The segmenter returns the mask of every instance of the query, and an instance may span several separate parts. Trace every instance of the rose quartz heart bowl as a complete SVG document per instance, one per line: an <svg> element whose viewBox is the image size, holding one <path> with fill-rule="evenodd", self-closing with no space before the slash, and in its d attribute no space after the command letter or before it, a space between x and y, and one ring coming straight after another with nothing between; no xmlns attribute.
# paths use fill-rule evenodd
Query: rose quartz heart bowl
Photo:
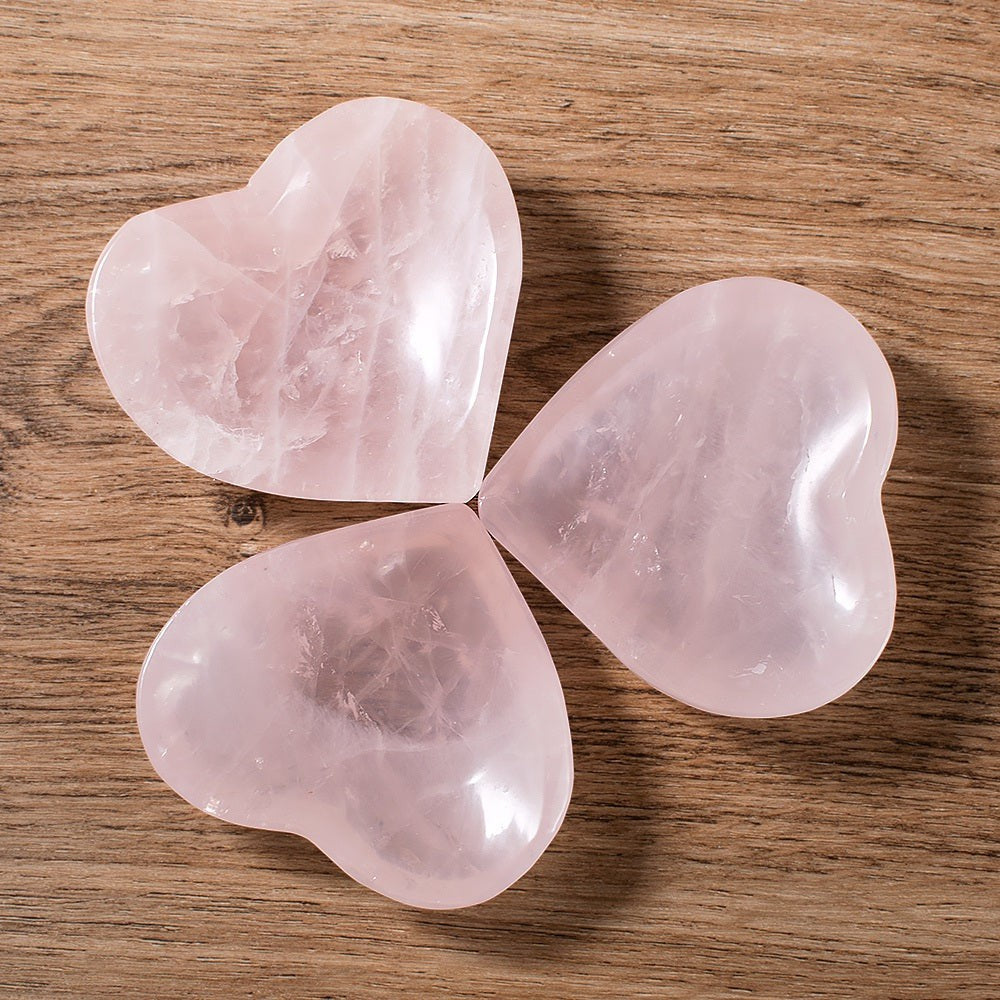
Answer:
<svg viewBox="0 0 1000 1000"><path fill-rule="evenodd" d="M102 371L119 404L161 448L193 469L239 486L311 499L431 502L468 501L482 481L521 280L521 239L516 206L502 167L482 138L447 114L407 101L370 97L341 104L305 124L282 141L243 189L159 208L131 218L111 240L94 269L87 300L89 332Z"/></svg>
<svg viewBox="0 0 1000 1000"><path fill-rule="evenodd" d="M789 282L749 277L712 282L684 291L649 313L605 347L553 397L494 467L481 490L479 511L489 531L625 663L658 689L692 706L728 716L773 717L810 711L844 694L865 675L883 650L892 629L896 593L894 567L880 496L896 441L897 415L893 376L875 341L852 315L824 295Z"/></svg>

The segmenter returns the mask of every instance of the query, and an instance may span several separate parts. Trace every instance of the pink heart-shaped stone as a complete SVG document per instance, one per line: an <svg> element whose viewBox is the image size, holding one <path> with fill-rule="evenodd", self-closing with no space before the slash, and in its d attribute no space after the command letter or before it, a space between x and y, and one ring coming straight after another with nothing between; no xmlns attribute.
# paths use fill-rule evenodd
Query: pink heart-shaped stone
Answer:
<svg viewBox="0 0 1000 1000"><path fill-rule="evenodd" d="M600 351L554 396L491 471L481 491L479 510L486 527L626 664L655 687L691 705L728 716L769 717L805 712L840 696L869 671L891 634L895 603L894 566L879 496L896 440L897 417L894 379L877 345L857 320L831 299L801 286L765 278L734 278L688 289L650 312Z"/></svg>
<svg viewBox="0 0 1000 1000"><path fill-rule="evenodd" d="M93 273L87 300L91 342L106 380L121 406L160 447L191 468L229 483L285 495L331 500L464 501L474 495L482 480L521 279L521 241L516 206L502 167L477 134L444 113L404 100L372 98L343 103L302 126L281 142L243 189L156 209L130 219L107 245Z"/></svg>
<svg viewBox="0 0 1000 1000"><path fill-rule="evenodd" d="M138 687L138 719L143 742L156 771L173 789L198 808L236 824L296 833L310 840L354 879L393 899L426 908L456 908L481 902L504 890L530 868L555 836L568 806L573 774L571 739L561 687L544 639L496 547L468 507L447 504L365 523L292 542L233 566L204 586L177 611L149 650Z"/></svg>

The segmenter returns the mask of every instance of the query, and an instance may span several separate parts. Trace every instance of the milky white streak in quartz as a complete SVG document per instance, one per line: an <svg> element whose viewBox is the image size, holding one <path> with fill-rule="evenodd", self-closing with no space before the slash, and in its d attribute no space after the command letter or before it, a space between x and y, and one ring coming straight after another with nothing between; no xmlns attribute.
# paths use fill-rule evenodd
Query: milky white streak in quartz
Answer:
<svg viewBox="0 0 1000 1000"><path fill-rule="evenodd" d="M303 498L408 501L465 501L474 495L482 480L521 279L521 244L517 211L507 179L494 154L474 132L444 113L402 99L368 98L336 106L299 128L278 145L244 189L163 207L131 218L114 236L95 267L88 295L88 321L93 348L111 390L127 413L167 453L200 472L237 485Z"/></svg>
<svg viewBox="0 0 1000 1000"><path fill-rule="evenodd" d="M487 528L626 664L659 689L695 707L732 716L769 717L808 711L843 694L868 672L890 636L895 606L894 566L879 496L897 437L894 379L874 340L848 312L825 296L797 285L765 278L734 278L686 290L645 316L600 351L548 403L489 474L481 492L480 513Z"/></svg>

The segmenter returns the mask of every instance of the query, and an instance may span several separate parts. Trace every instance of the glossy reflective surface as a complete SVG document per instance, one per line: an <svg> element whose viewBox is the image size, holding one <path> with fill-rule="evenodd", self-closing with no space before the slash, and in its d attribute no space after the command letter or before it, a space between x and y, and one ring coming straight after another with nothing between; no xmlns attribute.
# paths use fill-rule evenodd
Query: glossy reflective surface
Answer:
<svg viewBox="0 0 1000 1000"><path fill-rule="evenodd" d="M474 514L465 506L449 505L411 512L295 541L236 565L212 580L180 608L151 647L138 684L138 719L144 745L159 775L194 806L233 823L297 833L309 839L357 881L399 901L427 908L461 907L486 900L509 886L533 865L558 830L568 805L573 771L571 742L562 690L547 647L499 553Z"/></svg>
<svg viewBox="0 0 1000 1000"><path fill-rule="evenodd" d="M517 211L508 182L494 154L473 131L441 112L407 101L374 97L342 104L300 127L278 146L243 189L145 212L127 222L108 244L94 271L87 299L91 342L110 388L126 412L163 450L200 472L237 485L306 498L408 501L467 501L481 484L520 284L521 246Z"/></svg>
<svg viewBox="0 0 1000 1000"><path fill-rule="evenodd" d="M726 715L764 717L804 712L842 695L870 669L890 636L895 604L894 567L879 496L895 444L897 420L894 382L884 358L864 328L836 302L801 286L763 278L737 278L694 287L661 305L620 335L578 372L542 410L488 476L480 495L480 514L492 534L564 602L622 661L659 689L695 707Z"/></svg>

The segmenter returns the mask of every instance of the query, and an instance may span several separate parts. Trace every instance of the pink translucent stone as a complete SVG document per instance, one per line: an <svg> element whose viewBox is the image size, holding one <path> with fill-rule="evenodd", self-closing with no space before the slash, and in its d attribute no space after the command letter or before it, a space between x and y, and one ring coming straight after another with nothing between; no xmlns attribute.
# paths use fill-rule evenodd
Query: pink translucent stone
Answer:
<svg viewBox="0 0 1000 1000"><path fill-rule="evenodd" d="M797 285L764 278L736 278L690 288L649 313L600 351L547 404L489 474L481 492L480 513L487 528L627 665L657 688L695 707L728 716L769 717L808 711L843 694L868 672L890 636L895 606L894 566L879 496L896 440L897 416L893 378L875 342L851 315L827 297Z"/></svg>
<svg viewBox="0 0 1000 1000"><path fill-rule="evenodd" d="M305 498L407 501L465 501L474 495L482 480L521 279L521 241L516 207L503 169L477 134L444 113L404 100L372 98L343 103L302 126L281 142L243 189L157 209L131 218L110 241L93 272L87 301L91 342L110 388L126 412L165 451L196 470L236 485Z"/></svg>
<svg viewBox="0 0 1000 1000"><path fill-rule="evenodd" d="M573 773L571 740L561 686L542 635L491 539L468 507L449 505L406 513L298 540L237 564L208 583L178 610L151 647L138 684L138 717L143 743L158 774L185 799L210 814L238 824L295 833L307 838L357 881L401 902L428 908L457 908L484 901L508 887L532 866L558 830L568 805Z"/></svg>

